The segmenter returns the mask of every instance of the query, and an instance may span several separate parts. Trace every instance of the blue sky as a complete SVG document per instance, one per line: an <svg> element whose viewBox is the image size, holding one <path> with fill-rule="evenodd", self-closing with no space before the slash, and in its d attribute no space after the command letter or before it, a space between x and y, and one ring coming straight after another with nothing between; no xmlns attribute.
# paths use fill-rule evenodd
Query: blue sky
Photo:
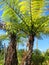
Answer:
<svg viewBox="0 0 49 65"><path fill-rule="evenodd" d="M0 11L0 17L2 15L2 11Z"/></svg>
<svg viewBox="0 0 49 65"><path fill-rule="evenodd" d="M4 42L6 45L7 46L9 42L8 40L4 40L2 41L4 46ZM2 30L0 30L0 35L5 34L6 34L6 32Z"/></svg>
<svg viewBox="0 0 49 65"><path fill-rule="evenodd" d="M49 37L45 37L43 36L43 40L38 40L38 47L41 51L46 51L47 49L49 49ZM3 30L0 30L0 36L1 34L5 34L5 32ZM36 38L34 43L34 49L36 49ZM3 41L3 44L6 43L6 45L8 44L8 41L5 40L5 41ZM49 11L46 11L46 15L48 15L49 14ZM2 15L2 11L0 11L0 17ZM22 46L18 48L22 48ZM23 48L24 48L24 47Z"/></svg>

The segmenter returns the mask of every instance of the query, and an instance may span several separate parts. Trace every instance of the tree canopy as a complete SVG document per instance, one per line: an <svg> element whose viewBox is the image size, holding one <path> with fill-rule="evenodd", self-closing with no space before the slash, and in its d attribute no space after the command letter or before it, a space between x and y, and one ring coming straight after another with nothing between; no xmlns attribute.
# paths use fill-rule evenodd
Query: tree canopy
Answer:
<svg viewBox="0 0 49 65"><path fill-rule="evenodd" d="M2 15L2 19L4 20L8 26L6 26L6 29L9 29L10 31L13 32L14 29L14 32L17 32L19 28L20 29L21 28L22 31L24 31L25 33L32 34L32 33L35 34L37 37L41 32L47 33L47 29L49 29L48 23L49 23L49 16L44 16L42 15L44 13L44 9L47 6L47 4L45 4L47 1L44 1L43 0L41 1L41 0L38 1L34 0L32 1L32 0L23 0L23 1L22 0L20 1L20 0L15 1L15 0L10 0L10 1L7 1L7 0L2 0L0 1L0 5L2 5L2 8L1 9L3 10L3 15ZM27 3L25 4L25 3ZM41 3L43 3L41 4ZM10 23L10 22L12 22ZM19 24L21 24L19 25ZM25 6L24 5L25 5ZM17 31L16 30L17 30ZM48 31L49 32L49 31Z"/></svg>

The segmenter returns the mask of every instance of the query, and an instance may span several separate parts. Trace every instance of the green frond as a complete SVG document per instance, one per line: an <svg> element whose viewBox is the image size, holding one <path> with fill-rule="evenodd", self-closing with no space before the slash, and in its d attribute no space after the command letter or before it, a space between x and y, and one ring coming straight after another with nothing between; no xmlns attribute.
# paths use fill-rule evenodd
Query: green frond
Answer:
<svg viewBox="0 0 49 65"><path fill-rule="evenodd" d="M20 10L22 13L23 14L27 14L28 12L28 15L32 16L32 18L33 20L39 18L40 17L42 12L43 12L42 8L44 7L44 1L43 0L41 1L42 0L37 1L33 0L34 1L31 0L27 1L29 0L25 0L21 2L20 1L19 7L20 5ZM26 4L25 5L25 3L26 3ZM23 6L24 5L26 6ZM30 9L31 9L31 10L30 11Z"/></svg>
<svg viewBox="0 0 49 65"><path fill-rule="evenodd" d="M16 23L12 22L5 22L5 26L7 31L10 33L13 32L11 33L16 33L16 35L19 30L19 24L18 24L15 22Z"/></svg>
<svg viewBox="0 0 49 65"><path fill-rule="evenodd" d="M49 35L49 27L46 27L44 30L44 34Z"/></svg>
<svg viewBox="0 0 49 65"><path fill-rule="evenodd" d="M0 35L0 40L8 40L8 38L9 40L8 35Z"/></svg>
<svg viewBox="0 0 49 65"><path fill-rule="evenodd" d="M9 8L7 9L11 8L9 9L13 9L12 10L15 14L12 18L12 20L15 15L17 18L17 15L20 19L21 20L25 23L23 24L26 24L26 26L30 27L27 25L24 19L25 17L24 18L23 13L22 15L19 9L20 8L16 6L18 5L14 6L14 8L11 6L10 5L7 1L3 1L7 4L5 5L8 5ZM7 12L6 15L8 15L8 16L7 16L4 18L8 20L7 17L10 17L13 13L9 16L8 14ZM6 9L5 8L5 10L6 10ZM9 10L9 12L10 12L10 11ZM15 19L14 20L15 22Z"/></svg>
<svg viewBox="0 0 49 65"><path fill-rule="evenodd" d="M8 9L4 10L2 17L3 20L7 20L6 19L10 21L10 17L12 19L11 23L13 21L14 22L18 22L17 16L16 15L12 9L8 7L6 8Z"/></svg>

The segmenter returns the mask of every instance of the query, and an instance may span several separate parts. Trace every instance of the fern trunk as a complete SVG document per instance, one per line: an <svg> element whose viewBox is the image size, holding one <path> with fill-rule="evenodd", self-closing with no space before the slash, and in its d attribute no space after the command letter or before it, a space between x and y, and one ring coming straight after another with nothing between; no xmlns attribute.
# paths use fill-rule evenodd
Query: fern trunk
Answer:
<svg viewBox="0 0 49 65"><path fill-rule="evenodd" d="M22 58L22 62L21 65L32 65L32 55L34 42L34 35L30 35L29 38L28 49L27 54L24 54L26 55Z"/></svg>
<svg viewBox="0 0 49 65"><path fill-rule="evenodd" d="M15 34L11 34L10 37L10 42L9 47L8 47L6 56L5 60L5 64L3 65L18 65L17 53L16 48L16 35Z"/></svg>
<svg viewBox="0 0 49 65"><path fill-rule="evenodd" d="M29 47L28 52L29 50L29 56L28 54L26 65L32 65L32 55L34 42L34 35L31 34L29 37L29 44L28 49Z"/></svg>

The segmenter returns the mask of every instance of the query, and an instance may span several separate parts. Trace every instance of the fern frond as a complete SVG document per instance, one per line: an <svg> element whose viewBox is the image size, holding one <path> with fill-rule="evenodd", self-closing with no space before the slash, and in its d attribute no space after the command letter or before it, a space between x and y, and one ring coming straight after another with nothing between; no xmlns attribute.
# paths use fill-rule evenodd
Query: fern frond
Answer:
<svg viewBox="0 0 49 65"><path fill-rule="evenodd" d="M0 35L0 40L8 40L8 38L9 40L8 35Z"/></svg>

